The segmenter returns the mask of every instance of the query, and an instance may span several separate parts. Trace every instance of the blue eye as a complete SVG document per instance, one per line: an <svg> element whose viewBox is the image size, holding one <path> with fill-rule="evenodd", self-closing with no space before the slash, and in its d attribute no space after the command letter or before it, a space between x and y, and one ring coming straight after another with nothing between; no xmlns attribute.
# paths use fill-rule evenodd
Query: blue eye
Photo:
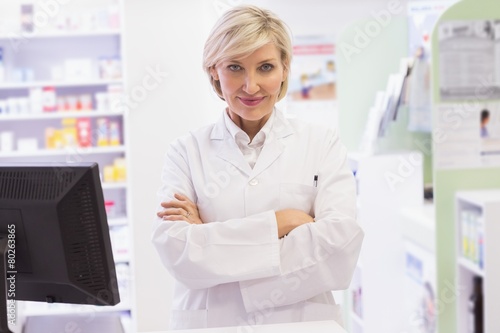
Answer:
<svg viewBox="0 0 500 333"><path fill-rule="evenodd" d="M261 67L261 69L262 71L267 72L271 71L274 67L273 65L269 64L263 64Z"/></svg>
<svg viewBox="0 0 500 333"><path fill-rule="evenodd" d="M241 69L241 66L234 64L230 65L229 64L228 69L232 71L237 71Z"/></svg>

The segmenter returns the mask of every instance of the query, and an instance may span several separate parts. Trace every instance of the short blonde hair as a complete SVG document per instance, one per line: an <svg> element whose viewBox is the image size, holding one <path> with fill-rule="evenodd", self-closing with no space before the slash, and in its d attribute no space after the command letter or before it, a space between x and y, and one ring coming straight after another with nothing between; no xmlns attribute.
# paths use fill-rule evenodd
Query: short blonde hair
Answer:
<svg viewBox="0 0 500 333"><path fill-rule="evenodd" d="M289 30L286 24L276 15L270 11L251 5L243 5L231 9L224 13L222 17L218 20L211 32L204 46L203 61L203 66L209 77L210 82L213 88L219 97L224 100L219 81L214 79L211 74L211 70L219 63L228 59L235 59L242 58L249 55L261 47L269 43L273 43L277 47L280 52L282 65L287 73L289 72L292 55L292 44ZM289 75L286 75L285 79L280 89L277 100L281 100L286 94L288 86L288 81Z"/></svg>

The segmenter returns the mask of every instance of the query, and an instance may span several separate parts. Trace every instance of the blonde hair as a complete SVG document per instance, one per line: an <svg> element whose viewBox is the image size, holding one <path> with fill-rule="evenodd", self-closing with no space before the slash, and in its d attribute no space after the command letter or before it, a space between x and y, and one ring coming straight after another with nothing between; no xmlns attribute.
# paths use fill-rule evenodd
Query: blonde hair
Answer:
<svg viewBox="0 0 500 333"><path fill-rule="evenodd" d="M209 77L210 82L214 90L220 98L224 100L219 81L214 79L211 74L211 70L219 63L228 59L235 59L242 58L249 55L261 47L269 43L274 44L278 49L281 55L281 61L284 68L285 72L289 72L292 55L292 45L289 30L285 23L277 16L270 11L251 5L245 5L236 7L226 12L217 22L211 32L204 46L203 61L203 66ZM277 101L281 100L287 92L289 75L286 75L285 79L281 86Z"/></svg>

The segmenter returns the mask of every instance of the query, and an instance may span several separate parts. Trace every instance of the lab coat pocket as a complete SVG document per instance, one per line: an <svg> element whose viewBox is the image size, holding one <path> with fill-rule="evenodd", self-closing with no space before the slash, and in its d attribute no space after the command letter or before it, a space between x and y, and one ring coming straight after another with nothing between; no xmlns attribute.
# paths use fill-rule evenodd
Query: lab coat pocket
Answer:
<svg viewBox="0 0 500 333"><path fill-rule="evenodd" d="M306 300L305 304L302 317L303 321L316 321L333 320L337 322L340 326L344 327L343 323L341 306L337 304L328 304L312 302L307 302Z"/></svg>
<svg viewBox="0 0 500 333"><path fill-rule="evenodd" d="M280 183L280 209L298 209L305 212L314 217L314 203L316 198L317 192L317 187L312 186L298 183Z"/></svg>
<svg viewBox="0 0 500 333"><path fill-rule="evenodd" d="M172 310L171 313L170 325L170 329L186 329L207 328L207 312L206 308L201 310Z"/></svg>

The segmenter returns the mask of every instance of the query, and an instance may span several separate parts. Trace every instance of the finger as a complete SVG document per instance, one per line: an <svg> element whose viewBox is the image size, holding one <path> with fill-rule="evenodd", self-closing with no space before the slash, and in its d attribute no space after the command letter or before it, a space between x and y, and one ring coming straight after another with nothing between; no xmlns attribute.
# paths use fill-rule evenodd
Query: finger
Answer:
<svg viewBox="0 0 500 333"><path fill-rule="evenodd" d="M185 217L186 216L180 215L166 215L162 217L163 220L170 221L184 221L188 222Z"/></svg>
<svg viewBox="0 0 500 333"><path fill-rule="evenodd" d="M162 220L163 219L165 221L184 221L189 223L190 224L197 224L193 221L191 221L188 219L183 215L166 215L168 216L163 216Z"/></svg>
<svg viewBox="0 0 500 333"><path fill-rule="evenodd" d="M186 210L182 208L168 208L166 209L161 211L157 213L157 216L162 217L166 215L179 215L188 216L191 214L188 214Z"/></svg>
<svg viewBox="0 0 500 333"><path fill-rule="evenodd" d="M184 202L183 202L176 200L171 200L173 201L163 202L162 201L161 206L164 208L184 208L188 205Z"/></svg>
<svg viewBox="0 0 500 333"><path fill-rule="evenodd" d="M182 194L177 193L173 195L175 196L174 197L181 202L191 207L196 207L195 203L188 197Z"/></svg>
<svg viewBox="0 0 500 333"><path fill-rule="evenodd" d="M184 195L179 193L175 193L174 196L177 199L181 201L190 201L190 199Z"/></svg>

